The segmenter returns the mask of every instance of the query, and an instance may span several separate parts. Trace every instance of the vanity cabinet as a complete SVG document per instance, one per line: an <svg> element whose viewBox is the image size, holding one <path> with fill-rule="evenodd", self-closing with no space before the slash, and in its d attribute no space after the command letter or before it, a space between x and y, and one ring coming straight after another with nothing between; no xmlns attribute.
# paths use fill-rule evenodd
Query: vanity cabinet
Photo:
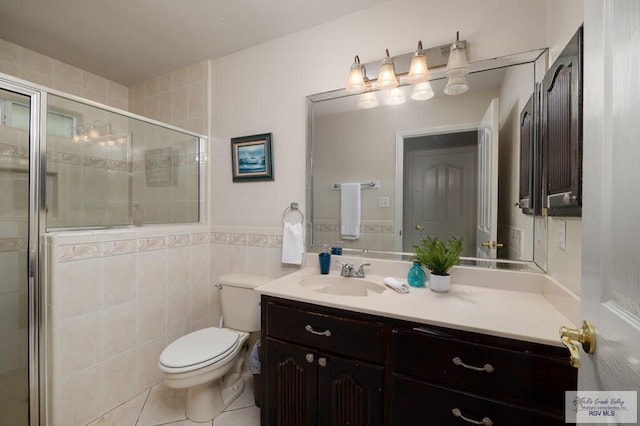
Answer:
<svg viewBox="0 0 640 426"><path fill-rule="evenodd" d="M381 364L384 358L384 328L382 324L358 320L348 315L333 315L298 308L263 296L262 302L264 354L263 366L266 401L263 410L263 424L283 426L334 425L374 426L383 424L383 386L384 368Z"/></svg>
<svg viewBox="0 0 640 426"><path fill-rule="evenodd" d="M440 426L472 424L499 425L564 425L564 391L577 388L577 370L571 367L566 348L545 345L358 313L262 295L262 321L264 392L266 400L262 407L262 424L266 426L337 425L388 425L406 426L431 424Z"/></svg>
<svg viewBox="0 0 640 426"><path fill-rule="evenodd" d="M576 370L571 368L564 349L463 332L421 325L410 328L394 328L391 333L392 383L392 425L423 425L426 418L439 425L464 424L464 418L483 424L564 425L564 391L576 389Z"/></svg>

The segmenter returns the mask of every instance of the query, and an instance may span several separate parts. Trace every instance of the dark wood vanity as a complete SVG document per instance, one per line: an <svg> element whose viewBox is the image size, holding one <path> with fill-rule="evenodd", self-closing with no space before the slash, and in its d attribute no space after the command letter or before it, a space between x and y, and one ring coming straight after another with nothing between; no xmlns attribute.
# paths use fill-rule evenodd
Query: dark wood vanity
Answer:
<svg viewBox="0 0 640 426"><path fill-rule="evenodd" d="M272 426L337 425L363 426L370 425L463 425L467 424L502 425L564 425L564 391L577 389L577 370L570 366L568 352L563 348L364 314L262 295L262 366L264 399L261 408L261 424Z"/></svg>

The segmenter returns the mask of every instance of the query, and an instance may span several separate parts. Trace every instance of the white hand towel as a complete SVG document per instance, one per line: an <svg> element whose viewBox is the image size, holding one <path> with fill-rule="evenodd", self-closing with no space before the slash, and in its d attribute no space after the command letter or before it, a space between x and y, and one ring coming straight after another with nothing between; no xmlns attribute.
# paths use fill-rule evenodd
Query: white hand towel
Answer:
<svg viewBox="0 0 640 426"><path fill-rule="evenodd" d="M303 243L302 223L296 223L294 224L285 222L283 228L282 253L282 263L290 264L301 265L304 250Z"/></svg>
<svg viewBox="0 0 640 426"><path fill-rule="evenodd" d="M360 183L342 183L340 188L341 190L341 238L348 240L356 240L359 238L361 215L361 187Z"/></svg>

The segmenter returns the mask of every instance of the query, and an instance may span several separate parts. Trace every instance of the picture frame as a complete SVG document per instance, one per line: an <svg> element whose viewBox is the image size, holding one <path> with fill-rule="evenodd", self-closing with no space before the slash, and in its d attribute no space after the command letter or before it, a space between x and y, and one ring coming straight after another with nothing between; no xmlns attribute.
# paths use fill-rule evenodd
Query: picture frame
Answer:
<svg viewBox="0 0 640 426"><path fill-rule="evenodd" d="M248 136L231 138L232 177L234 182L243 182L273 180L272 139L272 132Z"/></svg>
<svg viewBox="0 0 640 426"><path fill-rule="evenodd" d="M151 187L170 186L174 184L174 179L172 159L172 148L152 149L145 151L145 166L146 184Z"/></svg>

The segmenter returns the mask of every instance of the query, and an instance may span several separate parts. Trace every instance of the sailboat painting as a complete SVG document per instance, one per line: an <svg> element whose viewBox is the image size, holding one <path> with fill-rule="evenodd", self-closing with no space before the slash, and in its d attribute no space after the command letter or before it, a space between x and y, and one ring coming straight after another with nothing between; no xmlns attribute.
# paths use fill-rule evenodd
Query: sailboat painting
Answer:
<svg viewBox="0 0 640 426"><path fill-rule="evenodd" d="M233 180L235 182L263 180L273 180L273 172L271 150L271 145L272 133L266 133L257 135L233 138L231 139L232 147L232 158Z"/></svg>

